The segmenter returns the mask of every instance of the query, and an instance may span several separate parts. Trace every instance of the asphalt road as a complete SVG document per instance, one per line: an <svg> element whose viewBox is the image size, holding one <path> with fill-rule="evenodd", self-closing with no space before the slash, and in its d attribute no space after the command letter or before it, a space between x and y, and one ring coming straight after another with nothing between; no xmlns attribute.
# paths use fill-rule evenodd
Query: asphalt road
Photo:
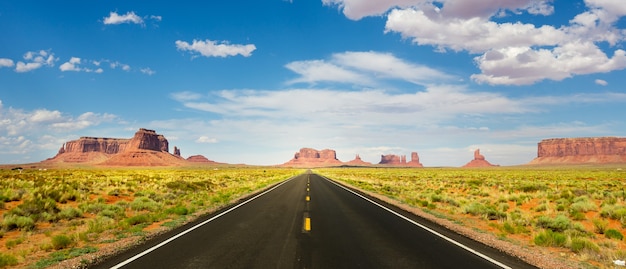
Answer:
<svg viewBox="0 0 626 269"><path fill-rule="evenodd" d="M396 214L355 194L316 174L304 174L287 181L266 193L227 210L209 216L203 221L178 230L99 264L94 268L456 268L535 268L489 247L452 233L407 213L391 208Z"/></svg>

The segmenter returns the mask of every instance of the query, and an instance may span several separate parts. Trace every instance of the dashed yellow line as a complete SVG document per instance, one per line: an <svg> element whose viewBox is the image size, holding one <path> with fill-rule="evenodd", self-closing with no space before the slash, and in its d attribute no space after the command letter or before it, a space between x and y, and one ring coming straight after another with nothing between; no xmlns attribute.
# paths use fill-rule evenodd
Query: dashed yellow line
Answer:
<svg viewBox="0 0 626 269"><path fill-rule="evenodd" d="M311 219L309 217L305 217L304 222L304 226L303 228L305 232L310 232L311 230Z"/></svg>
<svg viewBox="0 0 626 269"><path fill-rule="evenodd" d="M306 196L305 200L308 202L309 200L310 202L310 196Z"/></svg>

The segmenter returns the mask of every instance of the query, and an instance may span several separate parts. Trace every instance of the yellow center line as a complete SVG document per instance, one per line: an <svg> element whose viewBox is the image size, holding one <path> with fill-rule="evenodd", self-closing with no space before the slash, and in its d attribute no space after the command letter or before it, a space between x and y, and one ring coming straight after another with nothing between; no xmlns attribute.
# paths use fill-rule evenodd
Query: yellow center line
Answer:
<svg viewBox="0 0 626 269"><path fill-rule="evenodd" d="M310 201L310 196L306 196L306 201Z"/></svg>
<svg viewBox="0 0 626 269"><path fill-rule="evenodd" d="M311 221L309 217L306 217L304 223L304 229L307 233L308 232L311 230Z"/></svg>

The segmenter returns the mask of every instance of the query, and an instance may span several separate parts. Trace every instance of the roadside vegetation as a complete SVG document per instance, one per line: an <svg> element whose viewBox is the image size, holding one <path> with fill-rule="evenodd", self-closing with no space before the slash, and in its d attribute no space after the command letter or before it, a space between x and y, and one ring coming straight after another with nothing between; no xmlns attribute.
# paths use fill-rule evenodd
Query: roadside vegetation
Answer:
<svg viewBox="0 0 626 269"><path fill-rule="evenodd" d="M363 190L385 196L404 204L484 233L491 233L501 240L507 241L535 251L547 251L558 257L575 261L582 268L615 268L614 260L626 260L626 244L623 239L626 232L626 171L614 166L567 166L563 167L503 167L483 169L445 168L421 168L417 169L389 168L336 168L316 169L315 172Z"/></svg>
<svg viewBox="0 0 626 269"><path fill-rule="evenodd" d="M303 172L303 170L278 168L212 168L205 169L148 168L144 169L92 169L0 170L0 268L20 267L43 268L56 264L64 260L95 252L121 240L140 241L150 234L181 225L205 213L213 211L254 192Z"/></svg>

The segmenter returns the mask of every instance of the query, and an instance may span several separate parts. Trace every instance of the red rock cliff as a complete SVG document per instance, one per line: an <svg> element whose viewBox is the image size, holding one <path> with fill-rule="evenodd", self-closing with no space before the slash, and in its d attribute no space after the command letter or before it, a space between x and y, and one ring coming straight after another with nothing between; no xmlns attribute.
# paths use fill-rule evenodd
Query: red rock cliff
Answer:
<svg viewBox="0 0 626 269"><path fill-rule="evenodd" d="M418 152L412 152L411 157L411 161L407 162L406 155L395 155L391 154L387 155L381 155L381 161L378 163L384 165L397 166L404 166L419 167L423 167L423 166L419 161L419 157L417 153Z"/></svg>
<svg viewBox="0 0 626 269"><path fill-rule="evenodd" d="M153 130L140 128L131 139L113 138L81 137L80 139L66 142L61 148L55 157L47 160L49 162L60 162L83 163L114 165L132 165L137 166L148 165L152 166L171 165L175 163L179 163L180 158L168 153L169 144L163 135L158 134Z"/></svg>
<svg viewBox="0 0 626 269"><path fill-rule="evenodd" d="M486 167L497 166L499 165L494 165L487 161L483 155L481 154L480 153L480 149L476 149L474 152L474 159L463 166L464 167Z"/></svg>
<svg viewBox="0 0 626 269"><path fill-rule="evenodd" d="M303 148L294 154L294 158L282 165L287 166L300 166L304 167L325 166L341 165L343 163L337 159L335 150L327 149L321 150L321 151L310 148Z"/></svg>
<svg viewBox="0 0 626 269"><path fill-rule="evenodd" d="M621 163L626 162L626 138L612 137L595 137L591 138L567 138L545 139L538 143L537 157L530 164L558 163Z"/></svg>

